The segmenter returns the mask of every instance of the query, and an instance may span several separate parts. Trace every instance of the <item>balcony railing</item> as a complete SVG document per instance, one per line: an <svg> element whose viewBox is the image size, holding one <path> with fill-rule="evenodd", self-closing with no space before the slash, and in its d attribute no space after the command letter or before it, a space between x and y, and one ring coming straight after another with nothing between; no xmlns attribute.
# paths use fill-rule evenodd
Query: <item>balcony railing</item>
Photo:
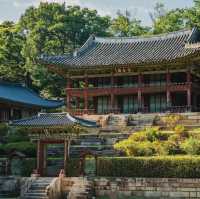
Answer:
<svg viewBox="0 0 200 199"><path fill-rule="evenodd" d="M97 87L90 87L74 88L67 88L67 90L86 90L84 89L91 90L102 89L119 88L143 88L154 87L158 87L175 86L180 86L189 85L193 83L191 82L172 82L168 84L166 83L155 83L145 84L141 84L139 87L139 84L129 85L110 85L102 87L101 86Z"/></svg>
<svg viewBox="0 0 200 199"><path fill-rule="evenodd" d="M195 111L200 111L200 108L191 106L171 106L155 111L150 111L149 107L143 107L136 109L131 110L123 111L119 108L111 109L107 109L100 112L95 111L95 109L87 109L89 110L83 109L71 109L70 112L71 114L78 115L88 114L89 115L103 115L112 113L115 114L134 114L141 113L145 114L150 113L181 113Z"/></svg>

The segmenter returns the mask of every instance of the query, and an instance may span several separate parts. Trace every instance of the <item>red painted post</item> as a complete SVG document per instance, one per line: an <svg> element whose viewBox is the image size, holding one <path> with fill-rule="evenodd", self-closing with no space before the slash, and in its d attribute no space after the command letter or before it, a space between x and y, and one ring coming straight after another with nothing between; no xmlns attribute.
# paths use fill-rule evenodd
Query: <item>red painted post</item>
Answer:
<svg viewBox="0 0 200 199"><path fill-rule="evenodd" d="M111 77L111 88L112 86L111 97L110 95L111 99L110 97L111 101L111 111L114 112L115 104L114 93L112 92L114 88L115 83L114 80L114 76L112 72Z"/></svg>
<svg viewBox="0 0 200 199"><path fill-rule="evenodd" d="M37 143L37 171L39 175L39 176L43 176L43 172L44 160L44 146L42 142L40 141L42 140L38 140Z"/></svg>
<svg viewBox="0 0 200 199"><path fill-rule="evenodd" d="M191 73L190 68L187 72L187 81L188 85L187 94L187 105L190 111L192 105L191 94L191 87L190 82L191 84Z"/></svg>
<svg viewBox="0 0 200 199"><path fill-rule="evenodd" d="M70 106L71 99L70 90L72 85L71 84L71 80L69 77L67 80L67 87L66 92L67 100L67 104L66 102L67 107L66 107L68 112L70 112L71 104Z"/></svg>
<svg viewBox="0 0 200 199"><path fill-rule="evenodd" d="M169 70L167 70L166 79L166 92L167 102L167 106L171 106L171 98L170 87L171 79L171 75Z"/></svg>
<svg viewBox="0 0 200 199"><path fill-rule="evenodd" d="M86 75L85 79L85 83L84 94L84 111L87 115L88 111L88 78Z"/></svg>
<svg viewBox="0 0 200 199"><path fill-rule="evenodd" d="M138 106L141 111L143 105L142 100L142 93L141 89L142 89L143 78L142 74L139 74L138 77L138 94L137 92L138 98Z"/></svg>

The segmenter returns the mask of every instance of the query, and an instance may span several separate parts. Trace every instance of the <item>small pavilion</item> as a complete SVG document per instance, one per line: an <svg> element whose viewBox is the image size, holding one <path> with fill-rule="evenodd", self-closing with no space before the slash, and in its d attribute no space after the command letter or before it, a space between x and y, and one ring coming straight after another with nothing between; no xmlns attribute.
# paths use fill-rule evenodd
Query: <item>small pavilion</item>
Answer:
<svg viewBox="0 0 200 199"><path fill-rule="evenodd" d="M31 140L32 141L37 143L37 168L34 173L40 176L45 176L46 172L47 162L46 164L47 154L46 145L51 144L64 144L64 163L63 168L66 175L67 167L67 162L69 159L69 143L71 139L75 139L81 132L87 132L89 128L97 128L98 126L96 122L88 120L83 119L78 117L72 116L68 113L39 113L38 115L27 119L16 120L11 123L11 126L24 128L28 129Z"/></svg>

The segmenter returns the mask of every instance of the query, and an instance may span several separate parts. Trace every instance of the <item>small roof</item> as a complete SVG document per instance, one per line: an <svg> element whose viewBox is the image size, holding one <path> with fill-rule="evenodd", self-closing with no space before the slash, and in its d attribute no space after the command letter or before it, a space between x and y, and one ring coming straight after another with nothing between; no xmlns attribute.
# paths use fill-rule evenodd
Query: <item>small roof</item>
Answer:
<svg viewBox="0 0 200 199"><path fill-rule="evenodd" d="M73 53L68 54L59 56L41 56L38 61L43 64L56 66L62 66L68 69L84 68L85 67L104 66L123 65L130 64L159 63L165 61L171 61L175 60L179 58L183 58L194 54L200 51L200 45L196 45L196 47L194 48L187 44L199 44L200 40L200 32L195 28L191 30L184 30L161 35L157 35L145 37L120 37L104 38L96 37L92 35L81 48Z"/></svg>
<svg viewBox="0 0 200 199"><path fill-rule="evenodd" d="M23 119L12 121L10 125L12 126L21 127L28 127L37 128L37 127L41 128L61 127L75 125L77 124L82 126L85 127L94 127L92 128L98 127L97 123L95 121L87 120L83 119L78 117L72 116L68 113L39 113L38 115L25 119Z"/></svg>
<svg viewBox="0 0 200 199"><path fill-rule="evenodd" d="M64 105L64 101L59 100L48 100L41 97L32 90L20 84L9 83L5 82L0 82L0 101L6 101L14 103L19 103L25 105L38 107L43 108L55 108L60 107Z"/></svg>

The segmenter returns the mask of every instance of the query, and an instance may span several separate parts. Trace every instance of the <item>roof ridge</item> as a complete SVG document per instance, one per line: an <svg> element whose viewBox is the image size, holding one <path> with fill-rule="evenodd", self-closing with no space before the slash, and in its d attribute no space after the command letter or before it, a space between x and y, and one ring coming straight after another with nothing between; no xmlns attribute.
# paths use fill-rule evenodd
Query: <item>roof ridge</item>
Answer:
<svg viewBox="0 0 200 199"><path fill-rule="evenodd" d="M194 27L191 31L191 29L184 29L172 32L159 34L155 35L146 35L140 36L124 37L95 37L95 41L98 42L102 43L105 42L113 42L120 41L118 42L129 41L134 41L132 42L139 41L143 41L145 40L150 41L158 39L165 39L170 38L176 36L180 36L185 34L189 34L190 36L194 31Z"/></svg>

